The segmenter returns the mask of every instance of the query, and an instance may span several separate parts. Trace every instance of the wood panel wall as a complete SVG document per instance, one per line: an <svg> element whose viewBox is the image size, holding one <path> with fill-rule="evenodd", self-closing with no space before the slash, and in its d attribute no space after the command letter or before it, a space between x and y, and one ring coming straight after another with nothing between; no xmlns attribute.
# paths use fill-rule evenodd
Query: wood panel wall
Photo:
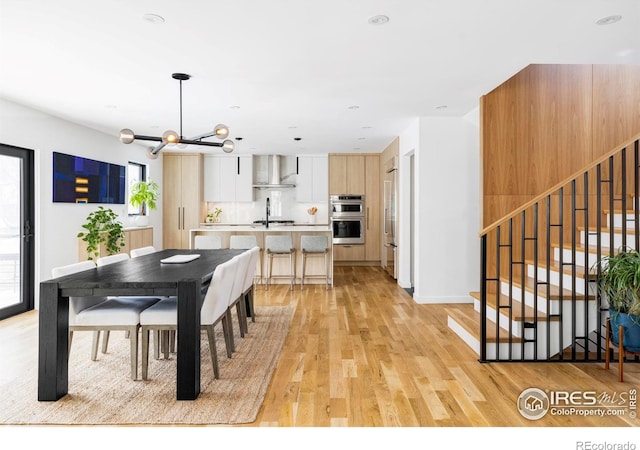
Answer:
<svg viewBox="0 0 640 450"><path fill-rule="evenodd" d="M640 132L640 66L596 65L530 65L486 95L481 98L481 150L483 174L483 226L487 226L503 217L526 202L573 174L592 161Z"/></svg>
<svg viewBox="0 0 640 450"><path fill-rule="evenodd" d="M593 65L593 72L594 87L593 92L593 138L594 158L602 155L640 132L640 65L613 66L609 65Z"/></svg>

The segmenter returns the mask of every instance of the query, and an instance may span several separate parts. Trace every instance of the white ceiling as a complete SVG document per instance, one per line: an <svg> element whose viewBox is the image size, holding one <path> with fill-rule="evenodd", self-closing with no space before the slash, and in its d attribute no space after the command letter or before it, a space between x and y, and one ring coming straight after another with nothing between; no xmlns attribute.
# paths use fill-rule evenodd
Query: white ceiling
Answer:
<svg viewBox="0 0 640 450"><path fill-rule="evenodd" d="M242 154L263 153L295 154L337 152L380 152L418 116L461 116L476 108L481 97L531 63L640 64L640 0L257 0L0 0L0 97L20 103L116 136L121 128L130 128L137 134L159 136L165 129L179 130L179 83L170 77L173 72L189 73L193 78L183 83L183 133L187 138L210 130L219 122L229 125L232 138L243 137L236 150ZM623 20L608 26L595 25L598 18L620 14ZM382 13L390 18L386 25L369 25L368 18ZM163 24L154 24L142 19L147 12L164 17Z"/></svg>

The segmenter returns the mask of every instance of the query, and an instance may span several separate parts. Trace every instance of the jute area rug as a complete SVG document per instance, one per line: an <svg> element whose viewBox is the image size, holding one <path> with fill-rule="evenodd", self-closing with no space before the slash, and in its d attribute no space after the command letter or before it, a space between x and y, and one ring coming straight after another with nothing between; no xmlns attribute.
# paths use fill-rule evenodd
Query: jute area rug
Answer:
<svg viewBox="0 0 640 450"><path fill-rule="evenodd" d="M176 401L176 367L175 354L168 360L155 360L151 351L149 362L149 379L133 381L130 376L129 342L121 332L112 332L107 355L99 352L98 361L90 360L91 332L75 333L69 364L69 393L57 402L37 402L37 351L32 369L15 379L0 384L0 424L119 425L170 425L174 424L201 425L251 423L256 419L287 334L292 314L292 307L256 307L256 323L249 322L249 332L243 339L239 335L235 313L233 318L236 348L231 359L227 358L220 324L215 327L221 379L214 380L206 334L203 333L201 361L201 393L195 401Z"/></svg>

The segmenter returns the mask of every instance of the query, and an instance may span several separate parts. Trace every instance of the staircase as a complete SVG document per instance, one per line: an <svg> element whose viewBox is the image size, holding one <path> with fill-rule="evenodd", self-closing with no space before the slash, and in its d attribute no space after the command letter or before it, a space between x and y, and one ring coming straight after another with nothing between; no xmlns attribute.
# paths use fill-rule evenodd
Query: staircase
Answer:
<svg viewBox="0 0 640 450"><path fill-rule="evenodd" d="M448 326L478 354L480 361L600 361L604 358L605 328L608 307L595 288L596 273L592 269L597 261L623 247L638 248L640 231L640 179L640 159L639 137L611 152L481 232L481 290L469 294L474 303L467 308L448 309Z"/></svg>

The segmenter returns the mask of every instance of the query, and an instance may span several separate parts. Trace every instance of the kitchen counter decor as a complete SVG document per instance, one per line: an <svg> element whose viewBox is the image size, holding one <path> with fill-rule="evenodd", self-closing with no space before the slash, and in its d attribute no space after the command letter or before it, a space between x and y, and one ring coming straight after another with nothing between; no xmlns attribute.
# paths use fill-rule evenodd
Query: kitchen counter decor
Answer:
<svg viewBox="0 0 640 450"><path fill-rule="evenodd" d="M308 209L307 208L307 212L309 216L309 222L310 224L314 224L316 220L315 221L316 217L315 214L316 214L318 210L315 206Z"/></svg>

